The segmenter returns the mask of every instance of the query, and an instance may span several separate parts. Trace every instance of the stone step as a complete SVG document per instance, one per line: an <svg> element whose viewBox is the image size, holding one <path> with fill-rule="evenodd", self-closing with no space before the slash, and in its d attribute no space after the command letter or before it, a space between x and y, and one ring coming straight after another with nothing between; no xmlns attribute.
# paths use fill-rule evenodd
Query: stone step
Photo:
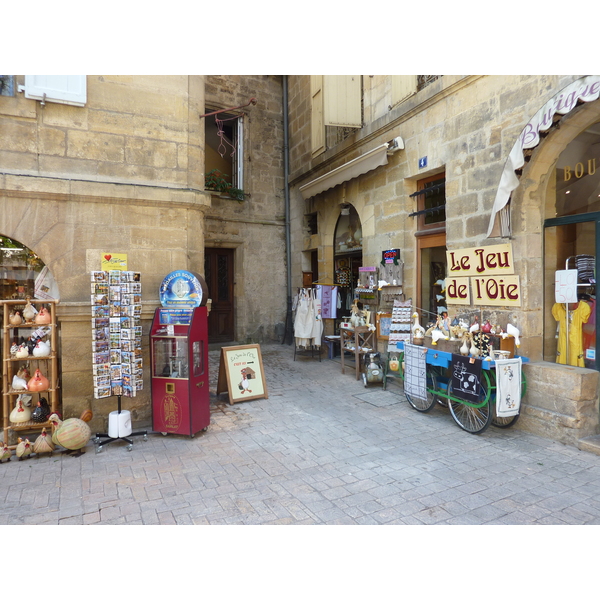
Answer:
<svg viewBox="0 0 600 600"><path fill-rule="evenodd" d="M588 436L590 437L580 438L578 441L578 449L588 451L598 455L600 455L600 435Z"/></svg>

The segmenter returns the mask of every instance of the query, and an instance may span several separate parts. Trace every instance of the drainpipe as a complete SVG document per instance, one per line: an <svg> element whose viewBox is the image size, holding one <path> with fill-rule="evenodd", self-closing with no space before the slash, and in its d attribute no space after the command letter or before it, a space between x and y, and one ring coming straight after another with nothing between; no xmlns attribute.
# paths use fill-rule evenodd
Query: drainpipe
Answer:
<svg viewBox="0 0 600 600"><path fill-rule="evenodd" d="M283 75L283 103L284 155L284 185L285 209L286 258L287 270L287 306L285 328L282 344L286 342L290 345L293 341L292 302L291 257L290 203L289 184L289 146L288 123L288 80L286 75Z"/></svg>

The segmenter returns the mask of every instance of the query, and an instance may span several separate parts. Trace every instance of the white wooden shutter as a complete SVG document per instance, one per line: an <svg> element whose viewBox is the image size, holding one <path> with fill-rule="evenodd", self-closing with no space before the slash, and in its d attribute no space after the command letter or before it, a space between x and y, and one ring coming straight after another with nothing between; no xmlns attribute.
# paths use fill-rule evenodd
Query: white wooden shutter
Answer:
<svg viewBox="0 0 600 600"><path fill-rule="evenodd" d="M417 75L394 75L392 78L392 98L391 105L392 107L405 100L412 95L416 93L417 89Z"/></svg>
<svg viewBox="0 0 600 600"><path fill-rule="evenodd" d="M311 87L311 149L313 157L325 150L325 130L323 116L323 75L310 75Z"/></svg>
<svg viewBox="0 0 600 600"><path fill-rule="evenodd" d="M339 76L337 75L327 75L323 77L324 101L324 125L329 126L349 127L362 128L361 96L362 88L360 75Z"/></svg>
<svg viewBox="0 0 600 600"><path fill-rule="evenodd" d="M78 106L84 106L87 98L86 79L86 75L25 75L25 97L32 99L73 105Z"/></svg>

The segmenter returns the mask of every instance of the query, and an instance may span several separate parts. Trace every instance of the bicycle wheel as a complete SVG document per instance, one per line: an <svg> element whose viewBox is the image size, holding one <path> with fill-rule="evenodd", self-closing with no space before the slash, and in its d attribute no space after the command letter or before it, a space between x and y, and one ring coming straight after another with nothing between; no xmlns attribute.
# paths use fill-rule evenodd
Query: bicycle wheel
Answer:
<svg viewBox="0 0 600 600"><path fill-rule="evenodd" d="M489 400L479 407L474 407L449 398L448 405L453 418L460 428L469 433L476 434L482 433L490 424L492 420L492 404ZM488 386L482 381L480 388L479 398L477 403L479 404L485 401L487 395ZM452 395L452 380L449 386L450 391L448 395Z"/></svg>
<svg viewBox="0 0 600 600"><path fill-rule="evenodd" d="M427 412L432 409L436 402L436 395L431 390L435 390L436 385L433 375L427 370L426 377L426 382L427 388L426 399L417 398L405 392L405 395L410 405L416 410L420 412Z"/></svg>

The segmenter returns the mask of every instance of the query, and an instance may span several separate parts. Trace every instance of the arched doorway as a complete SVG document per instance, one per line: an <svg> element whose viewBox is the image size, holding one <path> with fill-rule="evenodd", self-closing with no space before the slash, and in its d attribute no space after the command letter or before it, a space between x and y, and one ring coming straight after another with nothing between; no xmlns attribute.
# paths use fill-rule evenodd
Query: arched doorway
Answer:
<svg viewBox="0 0 600 600"><path fill-rule="evenodd" d="M52 274L39 256L23 244L16 240L0 234L0 300L17 299L25 299L27 296L44 300L59 298L58 288Z"/></svg>
<svg viewBox="0 0 600 600"><path fill-rule="evenodd" d="M334 282L339 286L338 319L351 314L351 306L354 299L354 291L359 280L359 269L362 265L363 256L362 249L362 228L360 218L354 206L347 204L343 204L335 228L333 244L334 254ZM336 331L338 324L336 321Z"/></svg>

